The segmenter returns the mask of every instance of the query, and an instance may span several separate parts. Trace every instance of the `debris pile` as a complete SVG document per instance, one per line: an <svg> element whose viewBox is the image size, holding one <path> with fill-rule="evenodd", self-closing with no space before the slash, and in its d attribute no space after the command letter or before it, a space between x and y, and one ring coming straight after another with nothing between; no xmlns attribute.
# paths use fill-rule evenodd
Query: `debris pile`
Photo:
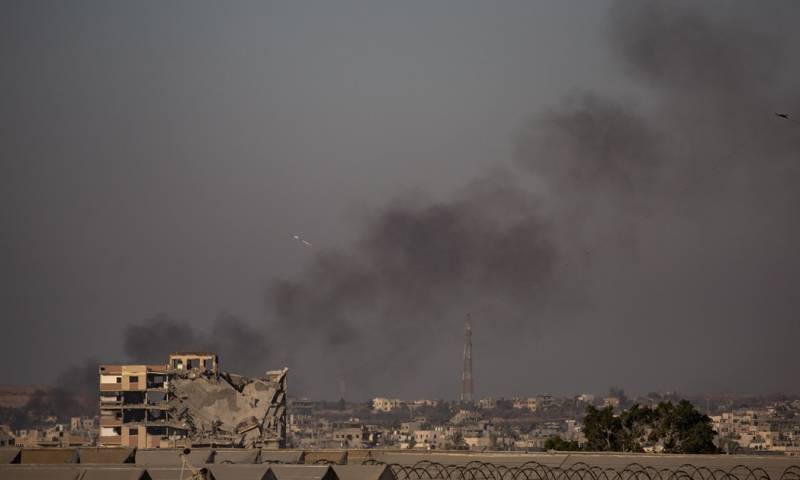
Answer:
<svg viewBox="0 0 800 480"><path fill-rule="evenodd" d="M234 374L208 371L183 370L171 373L168 387L167 404L169 408L169 416L180 423L192 445L282 448L284 444L286 429L286 376L288 369L270 371L263 378L250 378Z"/></svg>

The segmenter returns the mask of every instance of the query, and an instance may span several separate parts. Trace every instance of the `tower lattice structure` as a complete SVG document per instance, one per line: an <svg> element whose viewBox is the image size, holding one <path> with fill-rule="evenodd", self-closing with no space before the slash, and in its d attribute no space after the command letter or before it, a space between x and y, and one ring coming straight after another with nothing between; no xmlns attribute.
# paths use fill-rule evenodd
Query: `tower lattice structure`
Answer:
<svg viewBox="0 0 800 480"><path fill-rule="evenodd" d="M464 402L471 402L473 399L473 383L472 360L472 334L469 314L465 323L465 338L463 358L462 381L462 389L460 399Z"/></svg>

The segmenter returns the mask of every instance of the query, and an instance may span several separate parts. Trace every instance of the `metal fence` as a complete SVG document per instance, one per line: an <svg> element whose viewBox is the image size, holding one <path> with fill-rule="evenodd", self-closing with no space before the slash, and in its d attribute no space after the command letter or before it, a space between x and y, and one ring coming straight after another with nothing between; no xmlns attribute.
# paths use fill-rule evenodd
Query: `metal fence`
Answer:
<svg viewBox="0 0 800 480"><path fill-rule="evenodd" d="M763 468L752 468L745 465L737 465L728 469L713 468L684 464L674 468L658 468L632 463L620 468L604 468L580 462L564 467L553 467L532 461L516 466L499 465L487 462L473 461L463 465L450 465L424 460L411 466L396 464L387 464L398 480L800 480L800 464L787 467L778 478L772 478ZM385 463L372 459L363 461L363 465L382 465Z"/></svg>

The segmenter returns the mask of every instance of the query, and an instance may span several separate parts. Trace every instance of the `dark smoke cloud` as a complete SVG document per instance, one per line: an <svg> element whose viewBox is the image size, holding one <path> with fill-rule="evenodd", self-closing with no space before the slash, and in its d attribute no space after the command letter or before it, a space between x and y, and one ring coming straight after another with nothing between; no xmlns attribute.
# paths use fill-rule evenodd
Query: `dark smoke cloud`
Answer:
<svg viewBox="0 0 800 480"><path fill-rule="evenodd" d="M274 366L267 361L267 341L264 331L231 314L222 312L208 328L198 327L187 321L160 314L135 324L128 325L123 333L123 349L130 363L165 363L170 352L199 350L217 352L224 370L251 375L260 375ZM16 428L25 428L38 425L49 417L54 417L61 422L68 422L71 416L94 416L97 411L97 396L99 359L91 358L78 365L69 365L59 372L56 383L51 387L35 391L25 405L16 409L3 409L0 413L0 419Z"/></svg>
<svg viewBox="0 0 800 480"><path fill-rule="evenodd" d="M466 314L516 306L513 311L497 317L497 328L522 328L525 315L535 311L547 288L556 253L539 212L536 198L518 186L508 172L498 171L470 185L451 201L433 202L412 198L398 199L368 219L355 248L349 252L323 252L315 257L302 279L276 281L269 292L268 303L276 320L272 326L277 336L294 339L287 360L305 355L315 358L321 350L335 359L335 378L342 377L363 394L383 377L407 378L421 358L418 352L434 350L444 331L458 332ZM307 370L300 370L299 377L310 374ZM311 373L314 380L326 382Z"/></svg>
<svg viewBox="0 0 800 480"><path fill-rule="evenodd" d="M517 164L537 177L545 179L547 186L568 194L570 199L592 201L597 193L612 192L617 195L633 195L647 191L651 185L660 160L658 153L658 135L650 126L645 118L630 107L592 93L576 95L566 100L560 108L549 111L532 120L517 137L515 159Z"/></svg>
<svg viewBox="0 0 800 480"><path fill-rule="evenodd" d="M59 422L68 423L70 418L76 416L95 416L97 409L98 359L91 358L78 365L70 365L59 372L56 384L51 387L34 391L26 404L18 408L12 408L0 409L0 420L16 429L38 426L50 417L56 418Z"/></svg>
<svg viewBox="0 0 800 480"><path fill-rule="evenodd" d="M795 249L800 231L797 220L800 131L776 120L772 108L800 106L796 92L785 90L783 45L779 39L736 24L710 20L697 11L662 2L617 2L610 15L610 43L626 71L652 91L657 101L649 107L593 92L577 93L558 107L533 118L518 134L513 169L481 177L450 201L402 198L368 218L352 249L318 252L301 278L275 281L267 296L270 338L277 358L297 367L295 374L309 391L331 398L336 377L346 378L359 395L439 389L444 379L456 389L459 326L468 311L482 322L483 335L504 345L486 360L495 371L523 378L539 335L549 335L560 343L561 372L542 371L543 380L581 390L588 362L594 362L604 384L648 376L654 390L678 384L697 390L735 387L738 375L756 374L757 368L736 351L771 359L773 378L755 383L763 389L790 388L793 345L800 339L797 321L798 297L787 289L800 271ZM645 362L629 362L625 357L638 355Z"/></svg>
<svg viewBox="0 0 800 480"><path fill-rule="evenodd" d="M784 47L781 41L763 33L751 30L746 26L711 19L696 11L661 2L634 3L618 2L613 10L610 34L611 43L630 73L658 87L679 92L685 98L694 94L737 103L756 99L775 84L781 68L785 64ZM733 94L741 94L740 99L732 98Z"/></svg>
<svg viewBox="0 0 800 480"><path fill-rule="evenodd" d="M129 361L145 363L165 363L170 352L181 351L210 351L219 355L222 368L227 371L251 375L259 375L271 368L267 360L267 341L264 331L229 313L222 313L215 320L210 327L204 328L188 321L171 317L165 314L160 314L139 323L128 325L123 332L123 349Z"/></svg>
<svg viewBox="0 0 800 480"><path fill-rule="evenodd" d="M188 321L173 318L165 314L160 314L136 324L127 325L123 333L123 349L128 358L137 360L143 363L163 363L170 352L178 351L203 350L205 346L199 335Z"/></svg>

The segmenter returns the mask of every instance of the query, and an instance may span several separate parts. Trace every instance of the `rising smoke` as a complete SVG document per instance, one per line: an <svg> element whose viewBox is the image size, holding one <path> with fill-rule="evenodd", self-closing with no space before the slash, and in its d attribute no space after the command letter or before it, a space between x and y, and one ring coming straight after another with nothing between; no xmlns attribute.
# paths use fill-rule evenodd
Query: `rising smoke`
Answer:
<svg viewBox="0 0 800 480"><path fill-rule="evenodd" d="M336 378L345 378L358 395L431 391L446 379L456 393L460 326L467 311L477 319L476 335L497 343L505 354L478 361L510 378L526 379L531 365L563 357L559 370L537 368L544 381L589 388L650 374L655 390L679 383L707 391L732 385L734 376L757 372L756 365L730 352L743 350L770 361L773 377L760 383L765 390L789 384L791 351L800 334L794 316L800 301L790 288L800 269L797 258L800 148L800 130L773 117L774 110L800 111L800 96L788 88L781 40L733 23L710 20L699 12L660 2L617 2L610 15L609 42L622 66L655 100L646 107L593 92L576 93L556 108L530 119L518 134L514 163L476 180L447 202L399 199L369 217L352 249L319 252L300 278L275 281L267 293L272 360L288 363L313 394L333 396ZM559 349L540 341L544 336L563 345ZM485 385L504 383L487 377Z"/></svg>
<svg viewBox="0 0 800 480"><path fill-rule="evenodd" d="M220 354L225 369L254 375L284 365L292 368L292 391L331 399L346 385L351 399L377 394L422 395L445 391L457 393L461 327L467 313L471 313L478 342L475 347L478 389L506 395L529 392L538 382L568 391L599 388L629 379L653 378L647 389L664 389L677 385L700 391L729 388L740 375L756 376L766 366L772 373L753 384L765 390L785 388L792 376L791 360L800 331L794 316L800 302L792 287L800 270L796 249L800 235L795 211L800 202L800 129L773 116L774 111L800 112L800 101L782 40L736 23L714 20L673 3L621 1L610 11L609 40L620 66L648 93L645 104L596 92L576 92L551 109L529 119L517 132L513 161L476 178L447 201L433 201L420 194L398 198L367 217L351 249L318 251L299 278L274 280L265 295L269 320L264 329L225 313L209 327L161 315L127 327L123 347L131 360L161 363L169 350L211 350ZM499 354L481 357L481 343Z"/></svg>
<svg viewBox="0 0 800 480"><path fill-rule="evenodd" d="M161 364L166 363L169 353L181 351L209 351L219 355L221 364L226 371L255 376L263 374L269 366L267 360L267 339L263 330L230 313L221 313L208 328L186 320L174 318L163 313L135 324L128 325L123 333L123 349L129 360L135 362Z"/></svg>
<svg viewBox="0 0 800 480"><path fill-rule="evenodd" d="M44 421L52 417L67 424L72 416L91 416L96 413L97 405L98 359L91 358L78 365L70 365L60 371L55 385L45 388L35 390L25 404L19 408L0 408L0 422L10 425L14 429L26 428L39 425Z"/></svg>

